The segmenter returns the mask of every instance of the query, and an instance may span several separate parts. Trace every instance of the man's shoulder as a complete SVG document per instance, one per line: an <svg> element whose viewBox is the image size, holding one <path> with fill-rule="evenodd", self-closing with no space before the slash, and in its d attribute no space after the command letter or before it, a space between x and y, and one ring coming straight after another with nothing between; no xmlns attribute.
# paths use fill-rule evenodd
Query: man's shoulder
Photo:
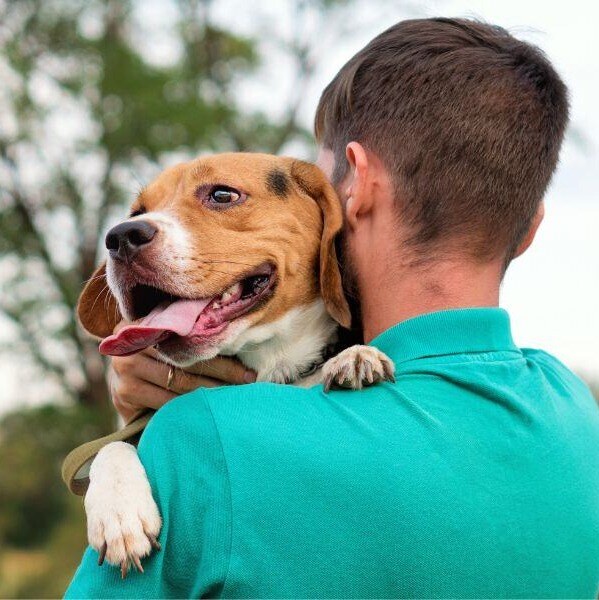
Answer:
<svg viewBox="0 0 599 600"><path fill-rule="evenodd" d="M324 393L322 385L307 388L264 382L250 384L203 389L199 392L218 430L222 433L225 429L232 431L240 429L248 432L253 431L268 436L270 431L264 431L266 423L271 431L286 427L293 422L300 428L306 414L312 414L315 419L326 418L330 413L330 403L338 400L339 391ZM181 402L185 404L187 411L193 410L193 397L188 399L180 398Z"/></svg>
<svg viewBox="0 0 599 600"><path fill-rule="evenodd" d="M325 393L321 384L308 388L268 383L254 383L245 385L208 389L201 389L173 400L154 416L145 437L163 453L171 451L162 447L162 437L175 441L169 445L182 462L197 452L204 452L207 445L215 455L220 452L229 465L232 478L268 465L307 464L320 467L325 456L334 465L332 458L339 453L339 448L344 448L343 455L338 459L345 461L354 453L365 452L364 431L373 427L397 446L398 430L412 432L414 437L421 433L422 425L409 409L396 401L391 390L392 384L383 383L357 392L350 390L331 390Z"/></svg>
<svg viewBox="0 0 599 600"><path fill-rule="evenodd" d="M199 410L212 412L216 408L225 408L233 410L236 406L246 410L255 407L262 411L275 407L280 407L281 403L291 405L298 401L307 402L312 402L317 399L327 397L321 385L308 388L303 388L292 385L277 384L266 382L257 382L243 385L228 385L211 388L200 388L176 398L165 405L158 411L152 421L159 417L160 421L170 422L174 419L176 421L185 416L193 417Z"/></svg>
<svg viewBox="0 0 599 600"><path fill-rule="evenodd" d="M569 388L574 388L575 391L591 394L587 384L573 371L559 359L545 350L534 348L521 348L523 356L529 361L537 365L551 380L554 385L562 385Z"/></svg>
<svg viewBox="0 0 599 600"><path fill-rule="evenodd" d="M571 372L566 365L555 356L545 350L538 348L523 347L520 350L526 358L545 363L566 371Z"/></svg>
<svg viewBox="0 0 599 600"><path fill-rule="evenodd" d="M164 406L153 416L144 433L142 441L158 437L163 439L175 436L181 441L185 439L187 434L210 436L218 436L218 427L216 423L247 426L252 420L275 422L292 418L309 405L313 406L327 396L322 390L322 386L315 386L311 388L301 388L293 386L268 383L254 383L235 386L224 386L216 388L202 388L175 398Z"/></svg>
<svg viewBox="0 0 599 600"><path fill-rule="evenodd" d="M383 407L376 410L375 390L363 390L359 393L343 390L323 392L322 386L308 388L266 383L256 383L215 389L201 389L173 400L154 415L140 443L140 455L149 475L170 490L172 480L184 486L192 473L219 489L229 486L251 493L266 472L277 473L276 481L283 482L309 471L327 479L344 477L350 472L346 466L363 460L370 451L359 444L364 435L364 422L385 422Z"/></svg>

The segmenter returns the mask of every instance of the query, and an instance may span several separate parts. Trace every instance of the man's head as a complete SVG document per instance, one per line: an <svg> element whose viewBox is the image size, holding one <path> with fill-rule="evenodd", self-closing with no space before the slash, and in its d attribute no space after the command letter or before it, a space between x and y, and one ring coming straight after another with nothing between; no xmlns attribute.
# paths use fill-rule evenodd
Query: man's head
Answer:
<svg viewBox="0 0 599 600"><path fill-rule="evenodd" d="M402 231L401 250L421 259L434 260L458 253L477 262L498 261L504 266L527 247L542 216L542 199L555 168L568 117L567 89L541 50L516 39L501 28L469 20L440 18L400 22L375 38L342 68L322 94L314 123L318 143L333 156L329 171L343 199L349 175L356 172L356 152L383 168L392 197L398 228Z"/></svg>

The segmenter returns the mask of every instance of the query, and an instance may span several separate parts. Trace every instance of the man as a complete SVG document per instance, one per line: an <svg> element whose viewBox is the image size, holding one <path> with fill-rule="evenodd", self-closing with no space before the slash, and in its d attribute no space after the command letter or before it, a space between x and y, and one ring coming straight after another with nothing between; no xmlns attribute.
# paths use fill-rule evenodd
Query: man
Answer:
<svg viewBox="0 0 599 600"><path fill-rule="evenodd" d="M589 391L564 365L542 351L517 348L512 339L508 315L498 307L500 281L509 262L528 248L543 217L542 198L557 162L568 111L565 86L541 52L498 28L467 20L432 19L401 22L377 37L347 63L323 93L315 118L320 164L338 189L345 215L345 260L351 286L359 296L364 339L394 359L397 381L355 393L263 384L197 390L170 403L156 414L138 446L164 520L161 550L145 561L145 574L134 573L122 582L117 568L96 566L96 554L88 549L68 596L135 597L595 597L599 584L599 412ZM149 353L114 364L117 373L115 402L126 417L143 405L161 406L173 396L163 388L167 372ZM242 382L251 376L229 361L213 363L214 376ZM213 383L189 374L179 388Z"/></svg>

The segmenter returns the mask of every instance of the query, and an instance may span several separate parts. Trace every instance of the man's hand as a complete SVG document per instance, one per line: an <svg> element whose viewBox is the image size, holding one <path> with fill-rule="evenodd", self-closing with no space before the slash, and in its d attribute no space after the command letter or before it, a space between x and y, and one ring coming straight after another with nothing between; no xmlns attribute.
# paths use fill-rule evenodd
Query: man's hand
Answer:
<svg viewBox="0 0 599 600"><path fill-rule="evenodd" d="M159 359L155 350L149 348L139 353L124 357L112 357L109 374L110 391L115 408L125 421L129 422L147 408L157 409L176 396L201 387L213 387L221 385L250 383L256 380L256 374L236 360L224 357L217 357L185 369L174 368L170 389L166 388L170 367Z"/></svg>

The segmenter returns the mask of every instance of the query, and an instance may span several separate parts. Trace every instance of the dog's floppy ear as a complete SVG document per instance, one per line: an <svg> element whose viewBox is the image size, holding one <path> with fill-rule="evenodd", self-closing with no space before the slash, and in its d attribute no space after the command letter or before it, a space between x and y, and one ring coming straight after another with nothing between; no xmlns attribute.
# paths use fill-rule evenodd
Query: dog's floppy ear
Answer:
<svg viewBox="0 0 599 600"><path fill-rule="evenodd" d="M107 283L106 276L106 265L104 262L93 274L87 282L79 298L77 306L77 313L80 323L87 332L99 338L104 338L112 334L115 326L122 319L116 300Z"/></svg>
<svg viewBox="0 0 599 600"><path fill-rule="evenodd" d="M320 169L315 165L299 160L293 160L291 164L291 175L302 190L316 201L322 211L323 219L323 228L320 249L320 284L322 298L329 314L343 327L349 328L351 324L351 312L343 290L341 273L339 267L335 245L335 241L342 228L343 220L341 204L334 189Z"/></svg>

